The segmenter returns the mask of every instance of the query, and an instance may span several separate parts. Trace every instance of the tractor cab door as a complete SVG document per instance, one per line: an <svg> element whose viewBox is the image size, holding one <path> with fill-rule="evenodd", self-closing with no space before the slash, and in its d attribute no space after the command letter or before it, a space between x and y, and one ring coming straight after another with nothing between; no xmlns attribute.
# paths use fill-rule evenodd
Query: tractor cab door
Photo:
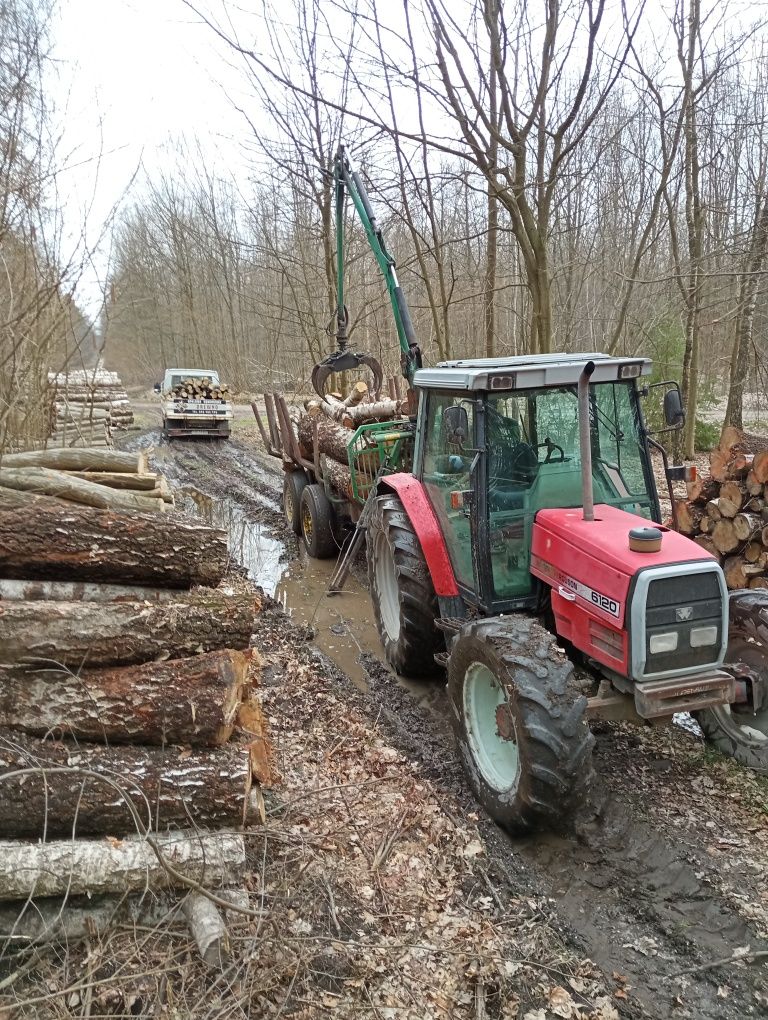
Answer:
<svg viewBox="0 0 768 1020"><path fill-rule="evenodd" d="M441 528L457 582L464 595L474 602L477 589L477 566L473 552L477 545L475 514L472 509L477 483L476 431L477 425L476 402L465 394L431 393L425 394L426 407L421 478Z"/></svg>

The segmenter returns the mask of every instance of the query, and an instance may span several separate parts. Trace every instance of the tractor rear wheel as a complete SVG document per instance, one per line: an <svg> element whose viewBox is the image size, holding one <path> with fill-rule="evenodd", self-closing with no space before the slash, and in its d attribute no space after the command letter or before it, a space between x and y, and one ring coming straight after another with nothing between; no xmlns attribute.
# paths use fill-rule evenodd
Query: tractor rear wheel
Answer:
<svg viewBox="0 0 768 1020"><path fill-rule="evenodd" d="M294 470L285 473L283 484L283 505L286 521L290 529L297 535L301 535L301 496L307 484L306 477L302 471Z"/></svg>
<svg viewBox="0 0 768 1020"><path fill-rule="evenodd" d="M418 538L400 500L395 496L386 495L378 498L372 513L367 532L367 558L369 582L378 630L388 661L397 672L412 679L434 675L438 670L433 656L444 649L444 639L434 622L440 614L429 570Z"/></svg>
<svg viewBox="0 0 768 1020"><path fill-rule="evenodd" d="M703 710L696 713L696 718L707 740L722 753L759 772L768 773L768 705L754 714L747 706L725 706ZM729 643L726 662L742 662L761 676L768 676L768 657L762 645L737 635Z"/></svg>
<svg viewBox="0 0 768 1020"><path fill-rule="evenodd" d="M301 522L301 535L308 554L314 558L325 559L332 557L339 551L333 533L333 509L322 485L314 483L306 485L301 494L300 500Z"/></svg>
<svg viewBox="0 0 768 1020"><path fill-rule="evenodd" d="M586 698L572 691L573 665L557 646L556 638L535 621L525 617L474 621L465 627L456 638L449 661L448 684L454 727L465 772L477 798L500 825L517 834L537 828L557 826L573 814L585 798L592 776L591 755L594 739L585 721Z"/></svg>

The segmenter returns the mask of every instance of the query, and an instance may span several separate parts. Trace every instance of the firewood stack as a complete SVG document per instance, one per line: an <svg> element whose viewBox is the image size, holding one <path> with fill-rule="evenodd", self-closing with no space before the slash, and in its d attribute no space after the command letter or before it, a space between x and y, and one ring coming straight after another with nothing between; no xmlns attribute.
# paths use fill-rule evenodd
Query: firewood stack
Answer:
<svg viewBox="0 0 768 1020"><path fill-rule="evenodd" d="M224 400L229 399L229 386L225 384L214 385L210 378L190 378L184 380L172 389L174 396L189 399L201 399Z"/></svg>
<svg viewBox="0 0 768 1020"><path fill-rule="evenodd" d="M324 455L324 469L336 491L352 499L352 486L348 460L347 446L355 430L362 424L394 420L406 414L406 401L399 396L393 385L390 399L370 400L367 384L361 381L354 384L345 399L339 394L328 394L326 400L312 399L305 401L304 410L297 422L297 432L302 455L309 459L313 457L315 434L319 452Z"/></svg>
<svg viewBox="0 0 768 1020"><path fill-rule="evenodd" d="M48 379L55 392L57 415L54 429L49 440L49 446L75 446L111 445L111 430L129 427L134 419L128 396L117 373L108 371L99 364L97 368L72 371L58 374L50 373Z"/></svg>
<svg viewBox="0 0 768 1020"><path fill-rule="evenodd" d="M0 901L36 896L112 894L184 884L183 877L214 886L237 884L245 861L242 837L235 831L262 813L258 784L270 781L266 725L253 693L259 658L249 647L258 600L252 591L221 586L229 561L226 534L173 512L166 515L81 505L22 490L0 487L0 841ZM109 452L111 473L138 473L137 455ZM147 840L153 840L182 879L171 875Z"/></svg>
<svg viewBox="0 0 768 1020"><path fill-rule="evenodd" d="M675 500L679 530L713 555L722 564L729 589L768 588L768 448L750 453L744 433L729 425L723 431L719 445L710 455L710 474L687 484L687 499Z"/></svg>

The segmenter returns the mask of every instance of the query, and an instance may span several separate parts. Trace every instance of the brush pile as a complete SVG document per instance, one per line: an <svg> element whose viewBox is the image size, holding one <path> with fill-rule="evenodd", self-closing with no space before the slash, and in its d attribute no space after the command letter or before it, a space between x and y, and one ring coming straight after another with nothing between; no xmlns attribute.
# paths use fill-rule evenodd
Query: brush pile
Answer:
<svg viewBox="0 0 768 1020"><path fill-rule="evenodd" d="M0 901L34 900L33 916L62 918L47 897L124 895L143 890L201 884L206 888L241 886L245 860L241 826L262 814L258 784L269 780L266 726L253 692L260 662L249 646L259 601L250 589L221 586L229 561L226 534L180 515L77 504L21 488L0 488L0 895ZM111 474L142 475L136 455L112 453ZM89 484L123 496L130 490ZM162 495L143 497L164 504ZM105 454L89 450L95 461Z"/></svg>
<svg viewBox="0 0 768 1020"><path fill-rule="evenodd" d="M710 455L710 473L687 484L687 499L676 500L675 504L679 530L713 555L722 564L729 589L768 588L768 449L751 452L745 434L729 425L723 431L719 445Z"/></svg>

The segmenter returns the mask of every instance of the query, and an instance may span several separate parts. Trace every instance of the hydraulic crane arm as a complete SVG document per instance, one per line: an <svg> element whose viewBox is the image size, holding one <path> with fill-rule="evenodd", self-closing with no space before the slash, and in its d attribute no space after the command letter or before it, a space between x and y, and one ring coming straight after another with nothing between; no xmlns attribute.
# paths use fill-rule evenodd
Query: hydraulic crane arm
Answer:
<svg viewBox="0 0 768 1020"><path fill-rule="evenodd" d="M346 194L350 196L365 230L366 235L387 286L399 340L402 374L412 386L414 373L422 364L421 353L406 300L395 271L395 261L388 250L368 197L364 183L345 152L344 146L340 144L334 164L335 224L336 230L337 287L336 333L337 351L315 367L312 376L313 386L322 397L325 380L332 372L345 370L365 364L372 368L379 387L381 380L381 368L372 356L365 354L353 354L347 350L349 317L344 298L345 247L344 242L344 217Z"/></svg>

